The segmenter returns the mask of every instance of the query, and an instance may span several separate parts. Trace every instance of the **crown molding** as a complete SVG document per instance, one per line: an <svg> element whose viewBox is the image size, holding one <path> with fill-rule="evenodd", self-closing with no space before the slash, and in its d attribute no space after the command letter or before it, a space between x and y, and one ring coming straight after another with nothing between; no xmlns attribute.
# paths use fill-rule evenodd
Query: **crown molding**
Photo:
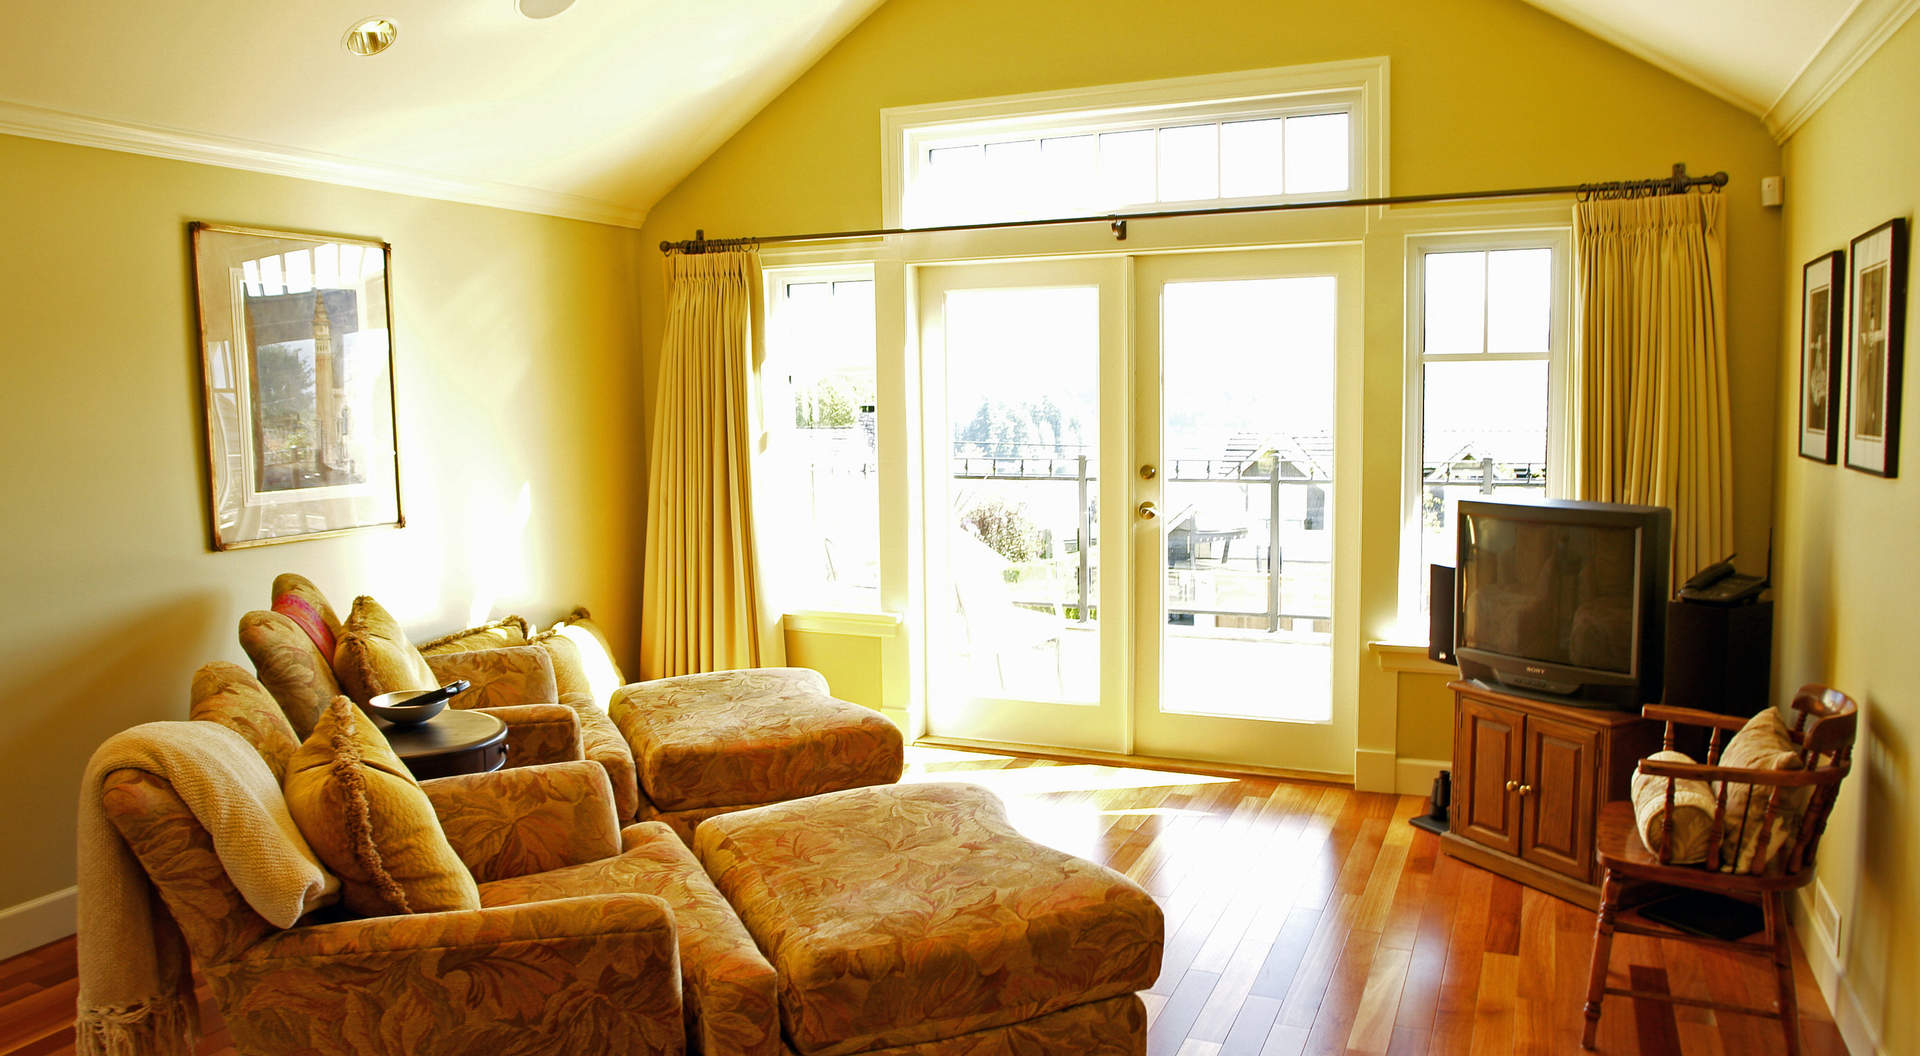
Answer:
<svg viewBox="0 0 1920 1056"><path fill-rule="evenodd" d="M338 185L638 229L647 211L597 199L521 185L468 179L261 142L133 122L111 120L8 101L0 100L0 133L82 146L309 180Z"/></svg>
<svg viewBox="0 0 1920 1056"><path fill-rule="evenodd" d="M1920 9L1920 0L1859 0L1762 117L1776 142L1785 143L1860 67Z"/></svg>

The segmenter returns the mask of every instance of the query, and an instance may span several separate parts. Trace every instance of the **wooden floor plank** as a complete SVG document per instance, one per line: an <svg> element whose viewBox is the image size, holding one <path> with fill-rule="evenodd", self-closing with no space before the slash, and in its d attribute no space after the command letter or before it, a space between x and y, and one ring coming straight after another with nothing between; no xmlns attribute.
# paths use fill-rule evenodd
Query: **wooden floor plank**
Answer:
<svg viewBox="0 0 1920 1056"><path fill-rule="evenodd" d="M1070 764L1023 757L910 748L908 780L975 781L1007 800L1012 822L1035 839L1101 862L1142 882L1162 905L1168 931L1162 978L1145 994L1151 1056L1300 1056L1304 1053L1408 1054L1577 1053L1594 914L1443 855L1436 837L1405 824L1425 801L1320 784L1088 766L1049 782L1044 769ZM1769 1020L1615 997L1605 1002L1598 1051L1712 1056L1779 1051L1780 1029ZM0 1056L71 1056L76 952L70 938L0 961ZM1684 995L1768 1006L1774 999L1769 962L1664 939L1618 936L1609 980ZM1795 956L1805 1047L1810 1056L1841 1056L1845 1050L1803 957ZM233 1056L232 1042L203 985L197 992L205 1008L200 1056Z"/></svg>

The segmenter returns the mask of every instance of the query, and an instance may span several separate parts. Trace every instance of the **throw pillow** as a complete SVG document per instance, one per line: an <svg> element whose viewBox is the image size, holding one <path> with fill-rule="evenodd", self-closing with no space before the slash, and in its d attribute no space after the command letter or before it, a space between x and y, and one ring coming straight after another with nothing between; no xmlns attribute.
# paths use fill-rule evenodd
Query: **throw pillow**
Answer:
<svg viewBox="0 0 1920 1056"><path fill-rule="evenodd" d="M322 592L306 577L293 573L282 573L273 580L270 593L272 611L280 611L299 622L307 630L308 622L294 615L294 611L311 612L313 629L317 633L314 644L330 657L342 626L341 621Z"/></svg>
<svg viewBox="0 0 1920 1056"><path fill-rule="evenodd" d="M300 742L279 703L256 678L237 665L223 661L202 665L193 676L190 693L190 719L216 722L238 733L254 747L267 763L277 782L284 782L289 762Z"/></svg>
<svg viewBox="0 0 1920 1056"><path fill-rule="evenodd" d="M551 662L558 691L562 699L572 698L590 703L604 711L608 700L594 698L594 686L589 678L579 649L572 639L555 629L535 635L531 642L545 651Z"/></svg>
<svg viewBox="0 0 1920 1056"><path fill-rule="evenodd" d="M433 655L528 645L531 626L520 616L509 616L500 620L437 637L419 645L422 655Z"/></svg>
<svg viewBox="0 0 1920 1056"><path fill-rule="evenodd" d="M1705 780L1679 779L1674 782L1673 832L1669 860L1676 865L1705 862L1717 804L1714 792ZM1668 778L1641 774L1637 768L1630 785L1630 796L1640 834L1648 849L1657 855L1668 823L1666 803ZM1647 760L1693 764L1695 760L1678 751L1661 751L1649 756Z"/></svg>
<svg viewBox="0 0 1920 1056"><path fill-rule="evenodd" d="M479 909L478 885L447 839L429 799L370 718L344 696L335 699L290 761L285 787L286 802L297 827L324 864L341 879L343 903L363 916Z"/></svg>
<svg viewBox="0 0 1920 1056"><path fill-rule="evenodd" d="M333 669L333 654L322 654L305 631L281 613L256 611L244 614L239 623L239 642L254 665L258 678L278 702L298 738L310 733L320 714L341 691Z"/></svg>
<svg viewBox="0 0 1920 1056"><path fill-rule="evenodd" d="M1717 764L1724 767L1770 770L1802 770L1804 761L1779 713L1770 706L1754 716L1729 740ZM1760 839L1764 820L1774 787L1727 781L1722 858L1722 871L1750 872L1756 855L1761 854ZM1762 861L1769 861L1797 829L1808 798L1808 788L1783 789Z"/></svg>
<svg viewBox="0 0 1920 1056"><path fill-rule="evenodd" d="M566 618L554 624L548 631L565 637L576 646L584 676L590 688L590 695L595 706L603 710L607 708L613 694L627 682L614 659L614 653L609 641L584 607L574 609Z"/></svg>
<svg viewBox="0 0 1920 1056"><path fill-rule="evenodd" d="M357 702L364 703L383 693L434 688L439 684L420 652L407 638L396 620L370 596L356 597L342 632L333 663L334 670L344 691Z"/></svg>

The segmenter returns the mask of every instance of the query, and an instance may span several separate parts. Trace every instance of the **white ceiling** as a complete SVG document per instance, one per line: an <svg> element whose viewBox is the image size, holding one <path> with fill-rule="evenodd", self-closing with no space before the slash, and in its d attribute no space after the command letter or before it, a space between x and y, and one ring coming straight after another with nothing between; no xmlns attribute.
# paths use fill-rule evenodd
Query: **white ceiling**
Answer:
<svg viewBox="0 0 1920 1056"><path fill-rule="evenodd" d="M211 137L229 155L293 154L318 169L338 168L370 178L343 181L451 188L443 197L524 201L538 210L632 222L877 6L876 0L581 0L560 16L536 22L518 15L513 0L162 0L8 0L0 42L0 108L0 132L40 123L159 140ZM397 43L371 59L349 55L340 44L349 25L368 15L386 16L399 26Z"/></svg>
<svg viewBox="0 0 1920 1056"><path fill-rule="evenodd" d="M884 0L580 0L567 12L542 22L522 18L511 0L316 0L237 3L230 0L7 0L0 50L0 131L635 226L651 206ZM1527 0L1762 117L1783 137L1917 8L1920 0ZM370 13L388 17L401 27L396 46L377 58L352 57L339 44L347 26Z"/></svg>
<svg viewBox="0 0 1920 1056"><path fill-rule="evenodd" d="M1533 5L1676 74L1759 116L1769 112L1856 6L1856 0L1526 0Z"/></svg>

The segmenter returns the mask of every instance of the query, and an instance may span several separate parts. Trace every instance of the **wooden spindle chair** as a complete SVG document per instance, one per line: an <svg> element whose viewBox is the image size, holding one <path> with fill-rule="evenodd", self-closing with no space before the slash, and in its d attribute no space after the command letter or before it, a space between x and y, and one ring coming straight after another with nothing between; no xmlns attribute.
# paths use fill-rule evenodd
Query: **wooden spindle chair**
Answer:
<svg viewBox="0 0 1920 1056"><path fill-rule="evenodd" d="M1745 719L1678 707L1646 706L1642 715L1665 724L1664 747L1673 750L1676 724L1706 726L1710 731L1705 765L1648 760L1639 763L1640 774L1666 778L1666 818L1657 849L1648 846L1638 830L1631 801L1606 804L1599 816L1596 844L1603 877L1592 956L1582 1047L1593 1048L1604 996L1609 994L1774 1018L1782 1022L1788 1056L1801 1052L1786 895L1813 879L1816 851L1840 784L1849 771L1857 724L1857 704L1842 692L1811 683L1801 688L1790 705L1795 714L1790 734L1802 760L1798 771L1720 767L1723 737L1745 725ZM1767 1009L1606 985L1614 932L1703 943L1719 949L1771 957L1776 975L1777 1006ZM1628 883L1654 883L1710 892L1761 903L1765 924L1765 942L1727 941L1615 921L1622 889ZM1684 778L1718 783L1715 814L1704 863L1672 863L1675 782ZM1766 789L1755 854L1746 868L1739 869L1740 845L1724 846L1729 788L1742 784L1751 786L1748 812ZM1789 800L1807 789L1804 811L1775 854L1767 854L1777 827L1791 819ZM1723 858L1733 864L1723 872Z"/></svg>

